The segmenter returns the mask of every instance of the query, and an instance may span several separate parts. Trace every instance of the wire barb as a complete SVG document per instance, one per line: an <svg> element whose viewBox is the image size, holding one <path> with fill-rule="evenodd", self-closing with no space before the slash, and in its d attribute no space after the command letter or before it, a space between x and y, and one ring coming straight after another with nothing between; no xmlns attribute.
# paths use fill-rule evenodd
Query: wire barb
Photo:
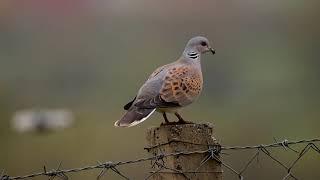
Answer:
<svg viewBox="0 0 320 180"><path fill-rule="evenodd" d="M5 169L3 169L0 175L0 180L8 180L9 178L9 176L7 175L5 175Z"/></svg>

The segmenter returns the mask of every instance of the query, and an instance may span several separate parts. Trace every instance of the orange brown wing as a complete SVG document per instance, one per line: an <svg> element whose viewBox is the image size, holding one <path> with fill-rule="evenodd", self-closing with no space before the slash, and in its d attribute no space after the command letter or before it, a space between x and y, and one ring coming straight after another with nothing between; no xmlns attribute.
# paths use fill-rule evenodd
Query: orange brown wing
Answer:
<svg viewBox="0 0 320 180"><path fill-rule="evenodd" d="M161 98L167 102L178 102L181 106L186 105L192 102L200 93L202 89L202 82L203 84L202 75L194 72L198 72L192 69L192 68L193 67L187 66L183 66L179 67L175 67L170 69L165 77L163 85L160 91L160 94Z"/></svg>

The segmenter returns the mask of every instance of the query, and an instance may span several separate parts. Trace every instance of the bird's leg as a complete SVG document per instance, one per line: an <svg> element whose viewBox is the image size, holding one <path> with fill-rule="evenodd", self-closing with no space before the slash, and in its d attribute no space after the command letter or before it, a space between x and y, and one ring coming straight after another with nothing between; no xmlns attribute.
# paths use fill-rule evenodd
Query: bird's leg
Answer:
<svg viewBox="0 0 320 180"><path fill-rule="evenodd" d="M178 123L183 124L192 124L192 122L186 121L184 120L178 112L175 112L176 117L179 119Z"/></svg>
<svg viewBox="0 0 320 180"><path fill-rule="evenodd" d="M178 123L186 124L185 123L187 122L180 116L182 115L178 114L178 112L175 112L176 117L179 119Z"/></svg>
<svg viewBox="0 0 320 180"><path fill-rule="evenodd" d="M162 113L164 114L162 114L166 124L167 124L171 123L169 122L167 116L165 112Z"/></svg>
<svg viewBox="0 0 320 180"><path fill-rule="evenodd" d="M179 122L170 122L167 117L167 115L164 111L162 114L163 114L163 117L165 121L164 123L161 123L161 125L174 125L178 123Z"/></svg>

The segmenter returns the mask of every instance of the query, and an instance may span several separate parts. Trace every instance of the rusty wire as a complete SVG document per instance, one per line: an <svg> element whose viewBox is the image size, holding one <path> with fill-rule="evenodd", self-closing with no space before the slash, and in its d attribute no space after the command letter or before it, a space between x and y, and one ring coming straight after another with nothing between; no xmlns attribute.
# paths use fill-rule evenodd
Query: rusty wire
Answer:
<svg viewBox="0 0 320 180"><path fill-rule="evenodd" d="M48 171L45 165L42 172L19 176L9 176L4 170L0 171L0 180L11 180L30 179L35 177L44 176L48 177L49 180L54 179L69 180L68 174L97 169L101 170L97 177L98 180L105 176L108 171L112 171L120 177L124 179L131 179L117 168L121 166L140 163L148 161L152 163L150 167L157 170L151 172L145 179L149 179L154 175L158 173L174 173L181 174L186 179L191 179L187 173L211 173L209 172L199 172L199 168L210 160L214 160L219 163L224 167L237 176L241 180L245 179L243 175L249 168L255 159L258 159L261 154L265 155L286 171L286 173L282 180L286 180L292 178L298 180L297 176L293 174L292 170L296 164L300 161L303 156L312 150L320 155L320 148L315 144L320 142L319 138L305 140L293 141L284 140L279 142L277 141L271 144L263 144L251 146L221 146L204 144L193 144L196 145L202 146L206 145L208 149L200 151L184 152L178 152L165 154L161 152L157 155L150 157L146 157L134 160L113 162L109 161L101 163L102 162L97 162L97 164L77 168L65 169L61 169L61 163L59 163L58 168ZM206 154L205 158L200 163L198 168L191 172L186 172L166 166L165 163L164 158L171 156L188 155L192 154ZM246 150L255 150L252 157L250 157L241 170L237 170L231 165L226 163L220 158L219 153L229 151L243 151ZM282 162L268 150L272 148L282 148L285 150L290 150L296 153L296 158L288 165ZM305 144L301 151L296 150L289 146L296 145L297 144ZM152 147L144 148L148 150L172 143L172 141ZM192 144L192 143L181 141L174 141L177 142Z"/></svg>

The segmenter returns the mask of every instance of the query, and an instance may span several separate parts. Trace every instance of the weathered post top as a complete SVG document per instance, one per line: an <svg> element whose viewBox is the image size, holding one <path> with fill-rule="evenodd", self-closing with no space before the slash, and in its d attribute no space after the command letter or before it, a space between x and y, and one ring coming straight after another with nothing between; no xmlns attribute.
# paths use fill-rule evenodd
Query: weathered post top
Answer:
<svg viewBox="0 0 320 180"><path fill-rule="evenodd" d="M176 125L162 125L159 127L153 127L148 129L147 134L148 152L154 156L157 156L171 154L170 156L166 156L158 162L155 162L151 179L163 180L166 179L175 180L190 179L194 180L195 179L204 180L208 179L213 180L222 180L222 172L221 165L212 158L210 158L209 148L215 150L215 156L219 157L220 146L217 141L213 136L213 128L212 124L178 124Z"/></svg>

